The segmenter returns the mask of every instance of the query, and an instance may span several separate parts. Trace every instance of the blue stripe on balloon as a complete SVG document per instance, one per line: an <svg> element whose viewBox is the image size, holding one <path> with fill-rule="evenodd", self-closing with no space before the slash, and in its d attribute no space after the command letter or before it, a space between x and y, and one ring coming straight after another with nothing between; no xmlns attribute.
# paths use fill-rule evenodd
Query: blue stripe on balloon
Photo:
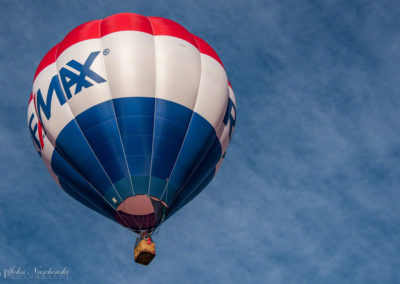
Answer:
<svg viewBox="0 0 400 284"><path fill-rule="evenodd" d="M51 161L51 166L54 172L58 176L61 185L66 192L74 198L80 202L93 209L93 204L97 207L97 211L103 215L110 217L114 217L114 210L116 207L111 200L108 200L108 204L69 163L64 160L56 150L54 150ZM86 204L89 202L86 200L90 200L90 205Z"/></svg>
<svg viewBox="0 0 400 284"><path fill-rule="evenodd" d="M115 111L128 162L130 172L132 176L142 175L145 176L149 176L150 172L150 165L152 149L152 141L154 118L154 98L141 98L122 98L114 100Z"/></svg>
<svg viewBox="0 0 400 284"><path fill-rule="evenodd" d="M55 147L66 160L86 179L99 191L104 195L105 195L107 191L112 185L110 181L104 173L104 171L96 158L78 126L75 120L73 120L65 126L56 139Z"/></svg>
<svg viewBox="0 0 400 284"><path fill-rule="evenodd" d="M214 176L215 168L221 157L222 153L222 149L219 140L215 137L211 146L208 150L207 153L200 163L195 169L194 172L192 170L190 177L186 178L184 186L180 188L177 192L176 189L171 187L172 190L175 190L174 195L169 195L168 203L166 200L165 202L169 205L174 204L178 196L188 194L194 191L202 185L206 180L210 179L207 183L213 178L210 175ZM181 207L185 205L183 204ZM182 198L179 199L182 200Z"/></svg>
<svg viewBox="0 0 400 284"><path fill-rule="evenodd" d="M96 156L108 175L112 182L115 183L125 177L129 176L128 168L127 168L118 128L113 109L113 105L112 101L107 101L92 107L76 117L76 120Z"/></svg>
<svg viewBox="0 0 400 284"><path fill-rule="evenodd" d="M135 194L147 194L149 183L150 168L151 162L153 136L154 114L154 107L155 105L154 98L134 97L136 98L120 98L114 100L114 107L124 147L130 173L132 177L132 182L135 190Z"/></svg>
<svg viewBox="0 0 400 284"><path fill-rule="evenodd" d="M114 221L114 218L115 214L104 210L106 208L102 208L97 205L100 205L95 203L91 200L83 197L80 191L77 191L76 188L70 186L70 184L62 179L59 179L60 183L60 184L65 192L67 193L76 200L84 205L89 208L110 219Z"/></svg>
<svg viewBox="0 0 400 284"><path fill-rule="evenodd" d="M160 198L170 177L168 188L162 199L168 204L175 200L175 195L179 192L179 200L183 200L181 196L197 191L211 175L222 154L220 143L211 124L198 114L183 106L166 100L160 99L135 97L117 99L99 104L85 111L77 117L82 133L74 119L61 132L56 141L56 148L60 150L65 158L114 206L120 204L111 202L115 196L114 186L123 199L132 195L128 173L122 151L117 125L110 109L113 103L132 182L134 186L135 194L147 194L150 182L150 195ZM53 156L52 163L53 171L56 166L57 157ZM112 185L102 168L106 170L112 181ZM153 126L155 127L153 142ZM94 157L91 147L96 154Z"/></svg>
<svg viewBox="0 0 400 284"><path fill-rule="evenodd" d="M169 206L167 215L165 219L165 220L169 218L175 213L187 204L192 200L210 183L213 178L215 174L215 167L206 177L201 180L197 179L198 180L191 180L187 185L184 190L179 193L176 197L173 203Z"/></svg>
<svg viewBox="0 0 400 284"><path fill-rule="evenodd" d="M166 198L163 198L167 203L173 199L178 189L182 187L191 174L196 170L202 160L206 155L215 139L216 135L214 128L202 117L198 114L194 113L180 153L169 181L168 188L166 191Z"/></svg>
<svg viewBox="0 0 400 284"><path fill-rule="evenodd" d="M160 198L165 188L166 180L170 176L182 144L193 112L190 109L178 104L165 100L157 99L155 108L154 137L151 175L165 181L163 182L158 181L150 184L150 195Z"/></svg>

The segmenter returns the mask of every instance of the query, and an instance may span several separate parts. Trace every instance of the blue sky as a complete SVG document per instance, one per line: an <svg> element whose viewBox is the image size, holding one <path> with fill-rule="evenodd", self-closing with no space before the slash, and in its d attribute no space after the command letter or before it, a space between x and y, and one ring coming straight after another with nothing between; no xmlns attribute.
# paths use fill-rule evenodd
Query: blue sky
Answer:
<svg viewBox="0 0 400 284"><path fill-rule="evenodd" d="M399 96L400 36L400 6L391 1L91 1L21 1L0 0L0 155L0 273L14 265L31 271L35 267L69 267L69 282L76 283L262 283L395 283L400 277L400 211L400 100ZM80 205L57 187L34 150L26 124L26 109L35 70L42 56L70 30L83 22L108 16L120 12L133 12L145 15L170 18L211 43L223 61L236 94L238 114L237 127L223 166L215 179L196 199L164 224L156 237L157 256L148 268L133 263L132 255L135 238L129 231Z"/></svg>

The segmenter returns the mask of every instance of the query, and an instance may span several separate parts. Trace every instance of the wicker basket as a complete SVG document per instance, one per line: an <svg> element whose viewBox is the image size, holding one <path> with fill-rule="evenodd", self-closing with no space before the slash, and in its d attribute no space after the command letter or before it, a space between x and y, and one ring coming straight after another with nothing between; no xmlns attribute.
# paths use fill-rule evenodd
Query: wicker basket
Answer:
<svg viewBox="0 0 400 284"><path fill-rule="evenodd" d="M135 248L134 251L134 258L136 263L139 263L144 265L148 265L152 260L155 256L155 246L154 242L149 243L145 240L141 240Z"/></svg>

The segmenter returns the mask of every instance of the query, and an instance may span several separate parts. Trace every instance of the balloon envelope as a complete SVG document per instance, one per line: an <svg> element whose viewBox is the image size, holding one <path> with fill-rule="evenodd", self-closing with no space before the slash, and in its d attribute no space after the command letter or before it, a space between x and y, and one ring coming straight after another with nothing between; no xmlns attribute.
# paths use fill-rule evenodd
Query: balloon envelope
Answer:
<svg viewBox="0 0 400 284"><path fill-rule="evenodd" d="M39 65L34 78L33 88L28 107L28 125L34 145L53 178L70 195L88 207L134 231L152 230L196 196L213 178L223 159L234 129L236 117L235 97L221 61L216 53L205 41L194 35L178 24L167 19L126 13L86 23L74 29L58 44L47 53Z"/></svg>

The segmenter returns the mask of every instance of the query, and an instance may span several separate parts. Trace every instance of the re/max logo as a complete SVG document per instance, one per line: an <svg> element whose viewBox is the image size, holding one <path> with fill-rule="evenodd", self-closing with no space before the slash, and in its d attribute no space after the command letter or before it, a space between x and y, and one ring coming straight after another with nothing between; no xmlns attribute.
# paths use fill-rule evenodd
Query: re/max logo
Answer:
<svg viewBox="0 0 400 284"><path fill-rule="evenodd" d="M82 88L88 88L94 85L92 82L87 79L90 79L96 83L102 83L107 81L91 69L92 64L100 52L99 50L91 53L83 64L80 63L75 60L69 61L66 65L72 68L76 73L65 67L60 68L59 75L54 75L51 80L48 89L46 99L44 99L41 90L39 89L36 94L36 100L35 105L38 116L38 124L32 125L35 114L32 112L29 122L29 128L33 140L39 149L43 149L43 133L41 124L42 120L42 115L43 113L48 121L51 117L51 104L54 93L55 94L61 106L72 97L71 88L75 86L74 96L75 95L81 92ZM39 139L36 138L36 132L39 131ZM60 77L64 91L62 90L59 78Z"/></svg>
<svg viewBox="0 0 400 284"><path fill-rule="evenodd" d="M72 97L70 88L76 85L74 95L78 94L84 88L88 88L94 85L86 78L89 78L97 83L102 83L107 81L90 68L100 51L96 52L91 52L83 65L75 60L68 61L67 65L80 73L76 73L64 67L60 68L59 74L65 93L66 99L65 97L58 78L58 75L54 75L51 80L48 88L46 100L44 100L42 93L40 89L37 92L36 106L39 119L42 122L42 112L48 120L51 118L51 103L54 92L61 106Z"/></svg>

